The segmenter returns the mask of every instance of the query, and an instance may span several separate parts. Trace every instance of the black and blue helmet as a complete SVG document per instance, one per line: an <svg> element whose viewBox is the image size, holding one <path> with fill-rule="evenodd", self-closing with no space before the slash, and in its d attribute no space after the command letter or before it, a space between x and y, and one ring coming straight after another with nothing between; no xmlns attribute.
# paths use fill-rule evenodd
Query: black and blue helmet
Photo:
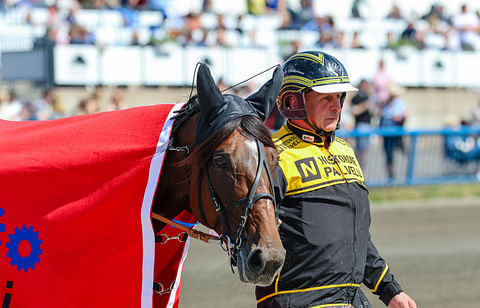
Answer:
<svg viewBox="0 0 480 308"><path fill-rule="evenodd" d="M342 97L342 105L346 92L359 91L351 85L347 71L341 62L334 57L326 53L319 51L305 51L296 54L289 58L283 65L284 78L277 102L277 106L281 114L285 117L291 119L307 119L307 114L304 96L305 93L312 90L321 93L345 93Z"/></svg>

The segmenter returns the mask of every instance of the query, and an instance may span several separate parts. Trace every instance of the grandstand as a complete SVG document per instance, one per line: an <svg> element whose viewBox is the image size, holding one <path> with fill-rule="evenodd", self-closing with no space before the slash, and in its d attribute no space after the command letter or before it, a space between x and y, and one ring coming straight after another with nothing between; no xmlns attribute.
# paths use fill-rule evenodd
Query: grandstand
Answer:
<svg viewBox="0 0 480 308"><path fill-rule="evenodd" d="M362 79L372 80L380 60L384 60L386 72L395 83L409 89L403 96L408 105L409 115L406 128L411 130L442 129L446 115L453 115L460 119L469 119L479 101L480 77L474 68L480 67L480 2L472 0L450 1L338 0L334 2L323 0L302 1L298 0L266 1L267 6L249 7L246 0L132 1L93 1L11 0L0 3L0 92L15 88L23 103L34 101L45 87L55 87L69 113L73 113L79 102L101 85L100 110L104 110L109 96L117 85L124 88L127 106L184 101L191 83L195 64L200 61L208 63L215 77L228 85L234 84L278 63L297 50L323 49L338 57L347 66L352 82L357 83ZM374 171L367 169L367 174L380 182L385 180L382 170ZM260 84L270 77L268 72L256 78L251 87ZM468 8L468 18L457 17L463 4ZM405 170L401 183L414 183ZM462 173L475 174L475 165L466 171L462 168ZM465 31L465 19L474 26ZM344 120L347 127L349 117L345 115Z"/></svg>

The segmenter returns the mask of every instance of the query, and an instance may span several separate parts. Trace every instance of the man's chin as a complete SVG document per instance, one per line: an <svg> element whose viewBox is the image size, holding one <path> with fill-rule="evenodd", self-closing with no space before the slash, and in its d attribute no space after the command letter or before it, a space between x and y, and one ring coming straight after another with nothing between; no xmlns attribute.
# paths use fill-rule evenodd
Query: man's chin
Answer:
<svg viewBox="0 0 480 308"><path fill-rule="evenodd" d="M325 128L323 128L324 131L328 133L335 131L337 126L336 124L328 124L330 125L326 125Z"/></svg>

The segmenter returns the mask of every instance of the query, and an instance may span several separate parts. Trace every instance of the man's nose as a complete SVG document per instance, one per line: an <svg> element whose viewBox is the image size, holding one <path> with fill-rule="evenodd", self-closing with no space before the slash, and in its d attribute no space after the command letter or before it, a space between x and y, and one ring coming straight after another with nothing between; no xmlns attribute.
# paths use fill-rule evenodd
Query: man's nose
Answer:
<svg viewBox="0 0 480 308"><path fill-rule="evenodd" d="M331 110L336 111L341 111L341 106L340 99L336 99L332 100L332 101L330 105Z"/></svg>

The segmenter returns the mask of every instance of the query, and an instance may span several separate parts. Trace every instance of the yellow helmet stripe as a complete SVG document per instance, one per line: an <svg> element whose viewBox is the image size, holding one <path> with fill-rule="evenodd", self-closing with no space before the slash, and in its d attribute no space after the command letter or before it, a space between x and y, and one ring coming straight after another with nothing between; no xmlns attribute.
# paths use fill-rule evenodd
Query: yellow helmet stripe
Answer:
<svg viewBox="0 0 480 308"><path fill-rule="evenodd" d="M324 58L323 54L319 53L317 56L307 53L301 53L292 57L291 59L303 59L311 61L324 65Z"/></svg>

